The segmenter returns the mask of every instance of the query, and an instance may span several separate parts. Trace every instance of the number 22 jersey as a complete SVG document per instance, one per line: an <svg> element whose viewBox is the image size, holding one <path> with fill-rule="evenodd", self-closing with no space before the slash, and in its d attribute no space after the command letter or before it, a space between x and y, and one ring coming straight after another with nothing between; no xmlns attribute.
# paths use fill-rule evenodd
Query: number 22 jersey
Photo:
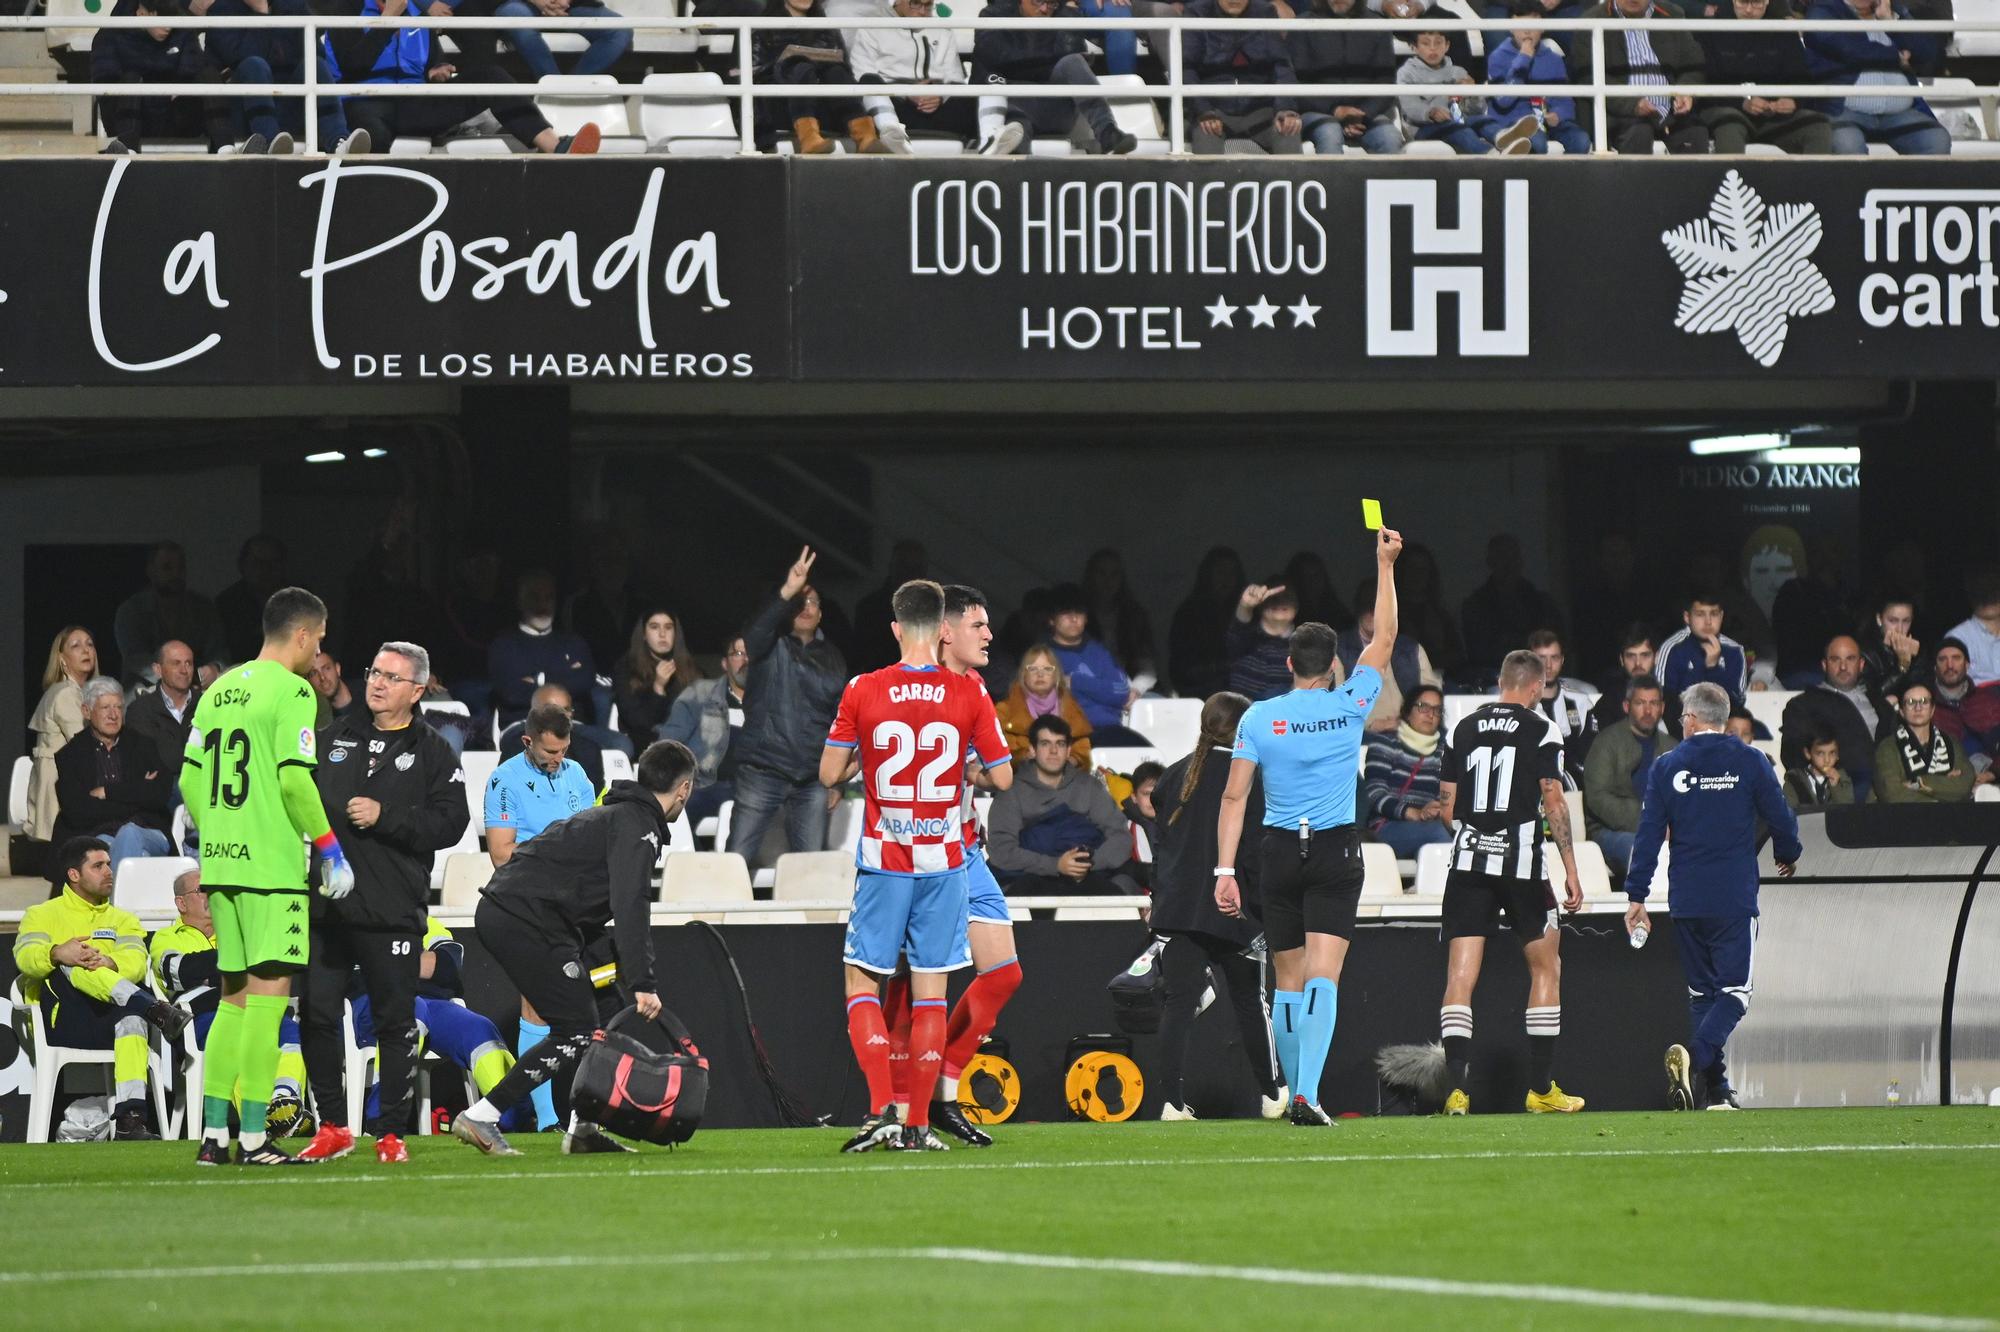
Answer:
<svg viewBox="0 0 2000 1332"><path fill-rule="evenodd" d="M1440 780L1456 787L1452 816L1457 823L1450 864L1454 870L1526 880L1543 878L1542 852L1541 781L1561 779L1562 737L1551 719L1538 711L1496 702L1483 705L1459 721L1446 738L1440 763Z"/></svg>
<svg viewBox="0 0 2000 1332"><path fill-rule="evenodd" d="M858 749L865 797L864 828L857 850L857 865L870 872L918 876L947 873L963 867L963 796L965 755L971 751L990 769L1011 761L989 693L975 675L961 676L935 666L918 668L899 664L852 678L845 689L826 744Z"/></svg>
<svg viewBox="0 0 2000 1332"><path fill-rule="evenodd" d="M199 772L198 794L188 809L201 841L201 878L205 886L296 892L307 892L307 858L302 833L292 824L279 783L279 768L295 763L311 770L316 764L316 701L308 683L276 661L257 660L229 669L204 693L196 707L185 752L185 767Z"/></svg>

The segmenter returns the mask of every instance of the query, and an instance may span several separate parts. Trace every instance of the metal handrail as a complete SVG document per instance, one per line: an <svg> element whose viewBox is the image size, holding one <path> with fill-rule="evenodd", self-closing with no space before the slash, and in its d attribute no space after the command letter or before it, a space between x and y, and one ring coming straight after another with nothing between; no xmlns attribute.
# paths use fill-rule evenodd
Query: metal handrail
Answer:
<svg viewBox="0 0 2000 1332"><path fill-rule="evenodd" d="M0 17L0 30L297 28L303 31L305 47L316 49L321 32L386 28L533 30L563 32L615 29L733 35L739 43L737 98L741 152L754 153L754 100L773 97L993 97L995 88L967 83L812 85L809 95L792 85L758 84L746 53L755 31L898 29L940 26L954 30L1073 29L1087 32L1233 29L1293 32L1316 27L1407 32L1418 22L1426 30L1453 32L1511 31L1519 18L1241 18L1135 17L908 19L898 16L838 18L671 18L650 15L591 18L372 16L93 16L46 15ZM1559 84L1479 83L1448 85L1457 96L1560 97L1592 101L1597 150L1609 151L1607 102L1626 96L1827 98L1856 90L1879 95L1881 85L1856 83L1768 84L1640 84L1604 81L1604 35L1635 28L1683 31L1889 31L1943 35L2000 30L2000 20L1612 18L1543 19L1536 25L1547 34L1587 33L1592 45L1594 80ZM309 60L300 84L198 84L200 96L315 99L321 96L590 98L605 95L580 89L524 93L539 85L472 83L321 83L316 60ZM1227 89L1228 97L1398 97L1406 85L1378 82L1186 84L1181 43L1173 42L1166 53L1168 83L1119 97L1166 95L1170 103L1170 149L1177 155L1185 150L1185 100L1205 88ZM0 83L0 96L186 96L189 83ZM641 85L616 85L648 100L710 100L712 88L663 89ZM1066 84L1007 84L1004 96L1074 99L1078 87ZM319 151L317 116L304 116L306 152ZM1973 85L1971 96L2000 100L2000 86Z"/></svg>

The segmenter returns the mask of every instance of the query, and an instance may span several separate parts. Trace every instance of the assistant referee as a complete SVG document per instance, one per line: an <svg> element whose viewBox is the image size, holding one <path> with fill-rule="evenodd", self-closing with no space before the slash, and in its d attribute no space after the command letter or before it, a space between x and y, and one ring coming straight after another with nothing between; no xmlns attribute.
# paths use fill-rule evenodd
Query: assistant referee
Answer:
<svg viewBox="0 0 2000 1332"><path fill-rule="evenodd" d="M1364 875L1355 812L1365 722L1380 692L1398 629L1394 565L1403 543L1398 531L1382 528L1375 543L1378 572L1374 636L1345 684L1334 689L1336 632L1316 621L1296 627L1290 638L1288 663L1295 679L1292 692L1253 704L1242 718L1218 820L1217 906L1232 917L1243 913L1236 866L1249 790L1260 766L1264 799L1263 830L1259 846L1265 933L1275 969L1274 1024L1281 1062L1294 1093L1289 1114L1294 1126L1325 1126L1333 1122L1320 1105L1322 1079L1335 1025L1338 981L1350 943Z"/></svg>

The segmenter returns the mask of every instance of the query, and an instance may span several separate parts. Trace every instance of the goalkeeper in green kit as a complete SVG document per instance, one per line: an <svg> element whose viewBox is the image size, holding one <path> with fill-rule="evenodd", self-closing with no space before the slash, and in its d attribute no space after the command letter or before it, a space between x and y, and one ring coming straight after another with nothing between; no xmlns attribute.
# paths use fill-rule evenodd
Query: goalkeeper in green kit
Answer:
<svg viewBox="0 0 2000 1332"><path fill-rule="evenodd" d="M229 1113L240 1095L239 1165L292 1165L301 1163L267 1141L265 1114L275 1086L281 1022L288 1008L294 975L306 967L310 933L307 841L321 859L321 892L334 899L353 891L354 875L330 829L314 783L316 701L304 677L320 647L328 619L324 602L303 588L284 588L270 596L263 613L264 646L255 661L229 668L203 695L194 714L179 786L201 844L201 877L212 912L223 994L205 1045L200 1166L228 1163Z"/></svg>

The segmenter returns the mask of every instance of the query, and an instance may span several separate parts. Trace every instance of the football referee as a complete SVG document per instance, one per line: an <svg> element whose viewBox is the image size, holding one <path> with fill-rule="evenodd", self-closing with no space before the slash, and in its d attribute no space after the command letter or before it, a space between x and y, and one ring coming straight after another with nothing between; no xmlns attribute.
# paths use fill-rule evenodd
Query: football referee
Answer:
<svg viewBox="0 0 2000 1332"><path fill-rule="evenodd" d="M1248 794L1260 767L1264 797L1263 830L1251 853L1260 855L1265 933L1276 973L1274 1024L1280 1059L1293 1094L1289 1115L1294 1126L1325 1126L1333 1122L1320 1105L1322 1079L1335 1025L1338 981L1350 943L1364 875L1355 811L1365 722L1381 690L1398 628L1394 565L1403 543L1398 531L1378 530L1375 634L1344 686L1332 688L1337 634L1317 621L1298 626L1290 637L1288 663L1295 679L1292 692L1253 704L1242 717L1219 815L1215 898L1223 913L1237 917L1243 910L1236 868Z"/></svg>

